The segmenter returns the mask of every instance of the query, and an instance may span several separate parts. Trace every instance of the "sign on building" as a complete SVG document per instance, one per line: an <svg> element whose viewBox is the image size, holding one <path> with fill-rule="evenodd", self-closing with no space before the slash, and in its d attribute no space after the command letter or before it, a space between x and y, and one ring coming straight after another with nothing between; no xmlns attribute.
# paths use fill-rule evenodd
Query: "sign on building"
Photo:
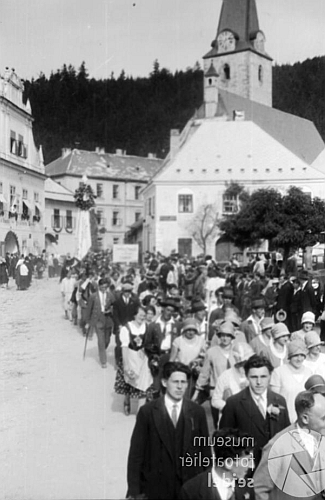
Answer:
<svg viewBox="0 0 325 500"><path fill-rule="evenodd" d="M114 244L113 247L113 262L127 263L131 263L135 262L138 263L139 257L139 245L137 244Z"/></svg>

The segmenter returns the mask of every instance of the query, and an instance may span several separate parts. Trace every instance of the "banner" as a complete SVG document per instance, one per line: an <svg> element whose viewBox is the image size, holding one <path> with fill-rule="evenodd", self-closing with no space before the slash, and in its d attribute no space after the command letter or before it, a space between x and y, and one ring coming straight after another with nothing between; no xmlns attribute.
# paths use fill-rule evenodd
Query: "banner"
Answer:
<svg viewBox="0 0 325 500"><path fill-rule="evenodd" d="M90 218L90 214L88 210L79 210L77 217L76 238L76 256L80 261L87 253L91 247L91 237Z"/></svg>
<svg viewBox="0 0 325 500"><path fill-rule="evenodd" d="M139 255L139 248L138 244L117 244L113 245L113 262L128 263L138 263Z"/></svg>

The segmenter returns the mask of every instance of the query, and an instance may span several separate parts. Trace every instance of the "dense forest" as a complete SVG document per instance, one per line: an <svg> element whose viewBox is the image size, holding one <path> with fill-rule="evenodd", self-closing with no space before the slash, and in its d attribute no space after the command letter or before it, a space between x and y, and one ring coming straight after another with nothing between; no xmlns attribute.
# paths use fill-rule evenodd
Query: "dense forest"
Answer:
<svg viewBox="0 0 325 500"><path fill-rule="evenodd" d="M25 81L25 98L30 98L34 119L34 135L37 146L42 144L46 164L60 156L62 147L78 148L92 151L97 147L104 147L107 152L114 152L116 148L126 150L128 154L144 156L151 152L162 158L166 155L169 149L169 134L171 128L182 128L203 101L203 73L198 63L191 69L184 71L177 71L173 74L164 68L160 68L158 61L154 61L153 70L147 78L134 78L126 76L124 70L116 79L112 73L110 79L98 80L89 77L84 62L77 71L73 66L64 65L61 69L51 73L48 79L43 73L36 79ZM318 57L313 59L291 65L273 66L273 107L312 120L325 140L325 57Z"/></svg>

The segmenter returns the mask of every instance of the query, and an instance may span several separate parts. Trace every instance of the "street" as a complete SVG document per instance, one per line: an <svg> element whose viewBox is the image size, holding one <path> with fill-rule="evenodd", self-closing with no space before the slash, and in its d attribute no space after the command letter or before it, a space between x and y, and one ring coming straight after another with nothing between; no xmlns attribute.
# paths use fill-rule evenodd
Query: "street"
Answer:
<svg viewBox="0 0 325 500"><path fill-rule="evenodd" d="M64 318L58 278L34 280L28 291L18 291L11 278L8 290L0 289L1 312L0 325L0 360L1 364L0 383L0 430L1 442L0 465L0 498L8 500L86 499L125 498L126 490L126 463L130 438L135 421L136 403L132 403L132 414L127 418L123 412L123 396L116 395L113 390L115 377L113 357L114 338L108 350L108 369L103 370L98 363L96 339L89 343L85 361L83 361L84 339L77 328Z"/></svg>

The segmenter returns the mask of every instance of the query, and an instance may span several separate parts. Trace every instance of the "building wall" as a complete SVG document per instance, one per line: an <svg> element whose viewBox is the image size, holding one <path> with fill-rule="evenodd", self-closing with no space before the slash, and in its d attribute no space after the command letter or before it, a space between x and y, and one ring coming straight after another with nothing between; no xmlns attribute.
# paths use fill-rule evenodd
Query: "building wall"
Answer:
<svg viewBox="0 0 325 500"><path fill-rule="evenodd" d="M258 102L265 105L272 106L272 61L255 53L247 50L242 52L225 54L215 57L204 59L204 71L206 74L212 62L219 76L217 82L219 88ZM258 69L260 65L263 69L263 84L258 80ZM225 65L229 65L230 71L230 78L227 80L224 69Z"/></svg>
<svg viewBox="0 0 325 500"><path fill-rule="evenodd" d="M78 210L73 202L61 201L59 200L45 199L45 207L44 228L46 241L46 248L50 250L53 253L65 255L69 252L74 255L76 248L76 227ZM67 227L66 221L67 211L72 211L72 228ZM54 214L54 209L58 209L60 212L60 227L55 223ZM51 244L51 240L46 237L47 233L53 237L57 237L57 243Z"/></svg>

